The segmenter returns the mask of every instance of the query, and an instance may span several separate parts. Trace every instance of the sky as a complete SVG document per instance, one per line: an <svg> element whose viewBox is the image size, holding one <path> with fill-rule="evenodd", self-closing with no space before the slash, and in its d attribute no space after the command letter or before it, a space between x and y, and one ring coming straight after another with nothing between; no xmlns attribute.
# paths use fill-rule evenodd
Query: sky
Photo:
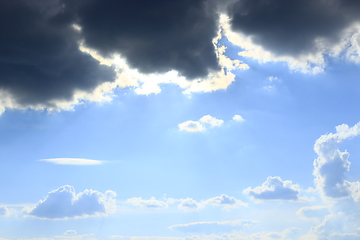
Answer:
<svg viewBox="0 0 360 240"><path fill-rule="evenodd" d="M360 115L357 110L360 99L360 2L348 0L297 1L281 0L130 0L45 0L0 0L0 240L314 240L360 240Z"/></svg>

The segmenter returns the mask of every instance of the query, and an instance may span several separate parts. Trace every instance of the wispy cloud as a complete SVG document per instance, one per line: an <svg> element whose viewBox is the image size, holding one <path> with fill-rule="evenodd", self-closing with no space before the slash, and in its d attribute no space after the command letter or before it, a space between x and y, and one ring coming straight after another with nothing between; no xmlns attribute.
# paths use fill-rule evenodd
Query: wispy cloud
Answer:
<svg viewBox="0 0 360 240"><path fill-rule="evenodd" d="M48 162L60 165L99 165L103 163L105 161L95 160L86 159L76 158L54 158L50 159L42 159L38 161L41 161Z"/></svg>

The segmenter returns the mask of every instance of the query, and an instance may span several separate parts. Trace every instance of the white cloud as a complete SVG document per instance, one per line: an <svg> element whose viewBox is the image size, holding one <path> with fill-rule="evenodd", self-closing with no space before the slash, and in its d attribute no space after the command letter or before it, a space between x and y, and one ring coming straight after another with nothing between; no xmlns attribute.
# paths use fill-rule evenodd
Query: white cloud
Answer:
<svg viewBox="0 0 360 240"><path fill-rule="evenodd" d="M351 196L357 201L359 200L359 192L360 182L350 182L345 179L345 173L350 170L349 154L347 151L341 152L338 148L341 142L346 139L360 134L360 125L359 123L350 128L347 124L340 125L336 127L336 133L331 133L326 135L322 135L316 142L314 146L314 150L317 154L318 158L314 160L314 171L315 181L316 188L320 191L323 196L334 198L348 197Z"/></svg>
<svg viewBox="0 0 360 240"><path fill-rule="evenodd" d="M178 126L181 131L196 132L204 131L205 130L204 126L200 123L196 121L185 121L187 122L180 123Z"/></svg>
<svg viewBox="0 0 360 240"><path fill-rule="evenodd" d="M141 198L142 197L134 197L136 198L127 199L125 203L136 206L138 206L150 208L167 208L168 206L168 204L166 202L160 201L151 196L151 198L146 200Z"/></svg>
<svg viewBox="0 0 360 240"><path fill-rule="evenodd" d="M184 211L190 212L192 211L196 211L205 206L202 204L191 198L185 198L187 199L183 199L179 200L181 201L179 205L178 204L178 208Z"/></svg>
<svg viewBox="0 0 360 240"><path fill-rule="evenodd" d="M268 177L266 181L260 186L253 188L250 187L242 191L246 194L250 195L252 199L257 200L298 200L299 198L298 193L299 195L299 186L294 184L292 184L292 182L288 180L284 181L279 177Z"/></svg>
<svg viewBox="0 0 360 240"><path fill-rule="evenodd" d="M244 206L245 207L249 205L233 197L228 196L228 195L223 194L221 195L204 201L204 204L209 204L218 206L222 206L224 209L228 210L232 208L236 208L240 206Z"/></svg>
<svg viewBox="0 0 360 240"><path fill-rule="evenodd" d="M232 119L235 121L241 122L246 120L242 117L243 116L238 115L234 115Z"/></svg>
<svg viewBox="0 0 360 240"><path fill-rule="evenodd" d="M183 232L194 233L200 233L207 234L212 233L225 232L232 231L236 229L237 231L240 227L247 228L257 222L256 221L248 220L234 220L230 221L220 221L200 222L196 222L185 224L178 224L170 226L169 229Z"/></svg>
<svg viewBox="0 0 360 240"><path fill-rule="evenodd" d="M10 214L10 212L8 208L6 207L0 207L0 216L6 216Z"/></svg>
<svg viewBox="0 0 360 240"><path fill-rule="evenodd" d="M296 214L300 217L304 219L310 219L319 220L323 218L324 216L329 214L329 206L312 206L308 207L303 207L298 210Z"/></svg>
<svg viewBox="0 0 360 240"><path fill-rule="evenodd" d="M28 215L39 218L50 219L61 219L82 217L106 215L115 211L116 207L114 198L117 194L112 191L106 191L104 194L100 192L92 190L86 190L76 195L74 187L66 185L61 187L56 190L49 192L47 196L44 200L40 200L36 206L28 212Z"/></svg>
<svg viewBox="0 0 360 240"><path fill-rule="evenodd" d="M216 119L216 118L209 115L205 115L207 116L203 116L199 121L205 123L206 123L212 126L213 127L220 127L224 122L224 121L220 119Z"/></svg>
<svg viewBox="0 0 360 240"><path fill-rule="evenodd" d="M103 163L104 162L99 160L95 160L76 158L55 158L51 159L43 159L38 161L41 161L48 162L61 165L99 165Z"/></svg>
<svg viewBox="0 0 360 240"><path fill-rule="evenodd" d="M179 124L178 126L181 131L198 132L206 130L206 128L202 123L210 125L212 127L220 127L224 122L223 120L219 119L216 118L209 115L205 115L198 120L200 121L192 121L190 120Z"/></svg>

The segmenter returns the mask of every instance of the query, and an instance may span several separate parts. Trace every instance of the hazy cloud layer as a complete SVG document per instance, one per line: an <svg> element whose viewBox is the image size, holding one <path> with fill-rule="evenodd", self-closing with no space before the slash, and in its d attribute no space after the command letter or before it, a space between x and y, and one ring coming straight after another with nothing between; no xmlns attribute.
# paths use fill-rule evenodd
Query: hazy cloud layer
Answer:
<svg viewBox="0 0 360 240"><path fill-rule="evenodd" d="M183 232L194 233L198 233L196 232L208 234L212 233L227 232L235 230L239 230L239 229L248 227L254 224L255 222L256 221L248 220L235 220L233 221L223 221L201 222L196 222L192 223L184 224L173 225L169 227L170 229Z"/></svg>
<svg viewBox="0 0 360 240"><path fill-rule="evenodd" d="M345 124L336 127L336 133L331 133L326 135L322 135L316 142L314 146L314 151L318 154L318 158L314 160L314 166L315 184L318 190L326 197L336 198L352 196L356 201L360 200L359 192L360 186L360 182L350 182L345 179L345 173L350 170L350 163L348 159L350 154L346 151L343 152L338 149L342 141L360 134L360 125L359 123L351 127Z"/></svg>
<svg viewBox="0 0 360 240"><path fill-rule="evenodd" d="M0 207L0 216L7 216L9 213L9 209L6 207Z"/></svg>
<svg viewBox="0 0 360 240"><path fill-rule="evenodd" d="M288 180L284 181L279 177L268 177L266 181L260 186L253 188L250 187L244 190L244 193L250 195L253 199L258 200L298 200L299 198L298 193L299 195L299 187L296 185L292 184L292 182Z"/></svg>
<svg viewBox="0 0 360 240"><path fill-rule="evenodd" d="M104 194L100 192L92 190L86 190L83 192L76 194L74 187L66 185L48 193L47 197L43 200L40 200L36 206L28 214L35 217L49 219L62 219L78 217L85 217L90 216L105 215L111 213L115 210L115 199L116 193L112 191L108 191Z"/></svg>

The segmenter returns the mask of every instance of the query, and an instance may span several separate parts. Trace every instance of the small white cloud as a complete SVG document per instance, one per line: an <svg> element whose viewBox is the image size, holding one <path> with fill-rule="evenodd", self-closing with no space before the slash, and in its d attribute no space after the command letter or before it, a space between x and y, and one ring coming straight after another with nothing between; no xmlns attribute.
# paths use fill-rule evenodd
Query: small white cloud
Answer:
<svg viewBox="0 0 360 240"><path fill-rule="evenodd" d="M243 116L238 115L234 115L232 119L235 121L241 122L246 120L242 117Z"/></svg>
<svg viewBox="0 0 360 240"><path fill-rule="evenodd" d="M288 180L284 181L279 177L268 177L266 181L260 186L253 188L249 187L243 191L244 193L249 195L255 200L297 200L300 198L298 197L299 191L299 186L297 185L292 184L292 182Z"/></svg>
<svg viewBox="0 0 360 240"><path fill-rule="evenodd" d="M199 203L195 200L191 198L185 198L187 199L183 199L179 200L181 201L179 205L178 206L179 209L190 212L192 211L196 211L203 207L203 204Z"/></svg>
<svg viewBox="0 0 360 240"><path fill-rule="evenodd" d="M247 206L249 205L233 197L227 196L229 195L222 194L222 195L209 199L204 202L206 204L210 204L218 206L222 206L225 209L238 208L236 207L243 206Z"/></svg>
<svg viewBox="0 0 360 240"><path fill-rule="evenodd" d="M207 116L203 116L199 121L205 123L206 123L212 126L213 127L217 127L221 126L224 122L224 121L220 119L216 119L216 118L209 115L205 115Z"/></svg>
<svg viewBox="0 0 360 240"><path fill-rule="evenodd" d="M76 194L74 187L66 185L61 187L56 190L49 192L47 196L44 200L40 200L36 206L28 212L28 215L39 218L50 219L61 219L82 217L106 215L114 212L116 208L115 199L116 193L112 191L106 191L105 194L92 190L86 190L83 192Z"/></svg>
<svg viewBox="0 0 360 240"><path fill-rule="evenodd" d="M130 204L136 206L138 206L150 208L167 208L168 206L168 204L166 202L160 201L151 196L151 198L146 200L141 198L142 197L136 197L134 198L129 199L124 203Z"/></svg>
<svg viewBox="0 0 360 240"><path fill-rule="evenodd" d="M41 161L48 162L61 165L99 165L103 163L104 162L99 160L95 160L76 158L55 158L51 159L43 159L38 161Z"/></svg>
<svg viewBox="0 0 360 240"><path fill-rule="evenodd" d="M198 120L200 121L192 121L190 120L179 124L178 126L181 131L198 132L206 130L205 126L202 123L210 125L212 127L220 127L224 122L223 120L219 119L216 118L209 115L205 115Z"/></svg>
<svg viewBox="0 0 360 240"><path fill-rule="evenodd" d="M204 131L205 129L203 125L199 122L195 121L185 121L187 122L180 123L178 126L181 131L196 132Z"/></svg>

